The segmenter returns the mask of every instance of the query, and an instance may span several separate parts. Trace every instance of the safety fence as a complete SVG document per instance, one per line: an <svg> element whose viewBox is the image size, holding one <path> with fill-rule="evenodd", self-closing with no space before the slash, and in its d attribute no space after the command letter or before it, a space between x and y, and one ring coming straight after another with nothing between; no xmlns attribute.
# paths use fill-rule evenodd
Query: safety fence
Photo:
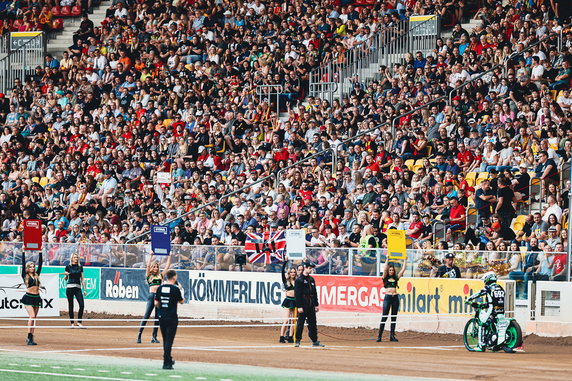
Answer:
<svg viewBox="0 0 572 381"><path fill-rule="evenodd" d="M438 28L430 27L439 24L437 15L432 15L420 23L413 23L408 19L401 20L396 24L383 25L380 30L370 36L363 33L357 34L353 48L346 49L339 45L333 56L317 68L310 72L310 96L329 98L327 91L336 91L340 97L351 91L352 81L364 79L373 79L379 72L379 65L387 66L401 61L406 53L419 51L425 54L432 51L438 32ZM333 87L325 83L336 83L340 86Z"/></svg>
<svg viewBox="0 0 572 381"><path fill-rule="evenodd" d="M1 40L0 47L2 50L0 54L0 92L5 93L11 91L16 79L20 79L23 83L26 77L35 73L36 66L43 67L46 46L44 32L22 32L20 36L6 36Z"/></svg>
<svg viewBox="0 0 572 381"><path fill-rule="evenodd" d="M488 271L494 270L498 275L508 277L511 271L522 271L528 251L478 251L456 250L428 250L408 249L405 276L414 277L435 277L447 254L455 254L454 265L458 267L462 278L476 278ZM81 262L84 266L128 268L145 268L151 252L151 244L123 245L76 243L46 244L42 251L44 264L54 266L63 266L68 265L72 254L78 253ZM249 263L243 246L206 246L173 245L171 255L171 266L177 269L215 271L280 272L282 268L282 263ZM382 276L387 254L387 249L306 247L306 258L316 264L315 274L339 275ZM21 265L22 243L0 242L0 265ZM546 265L538 275L548 280L554 259L563 253L539 253L538 263L546 259ZM165 255L153 257L163 266L169 260ZM26 253L26 259L37 260L38 253ZM392 260L400 271L402 260Z"/></svg>

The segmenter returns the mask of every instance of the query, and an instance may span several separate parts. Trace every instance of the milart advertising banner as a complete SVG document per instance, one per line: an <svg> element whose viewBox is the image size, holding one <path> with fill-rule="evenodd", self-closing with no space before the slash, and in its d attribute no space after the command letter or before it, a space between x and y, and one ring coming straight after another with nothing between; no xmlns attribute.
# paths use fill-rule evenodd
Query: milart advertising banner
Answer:
<svg viewBox="0 0 572 381"><path fill-rule="evenodd" d="M247 304L261 305L280 306L283 298L283 293L280 273L240 272L198 271L189 271L188 303L195 303Z"/></svg>
<svg viewBox="0 0 572 381"><path fill-rule="evenodd" d="M481 289L483 285L481 280L459 279L425 278L401 278L398 290L400 301L400 308L399 313L410 314L465 314L471 312L471 307L464 303L468 297ZM319 296L320 308L325 311L343 311L381 313L384 297L383 280L378 277L361 277L339 276L315 275Z"/></svg>
<svg viewBox="0 0 572 381"><path fill-rule="evenodd" d="M101 268L101 300L108 300L146 301L150 296L149 286L146 280L146 269L106 268ZM178 281L185 289L185 300L188 300L188 291L186 286L189 282L189 278L188 271L184 270L177 270L178 277Z"/></svg>
<svg viewBox="0 0 572 381"><path fill-rule="evenodd" d="M96 300L100 298L100 268L90 267L84 267L84 276L87 294L84 298L89 299ZM59 274L59 298L66 298L66 294L67 282L64 278L65 267L59 266L43 266L42 270L42 274ZM20 274L20 266L15 266L11 265L9 266L0 266L0 274Z"/></svg>
<svg viewBox="0 0 572 381"><path fill-rule="evenodd" d="M4 274L0 276L0 317L28 317L27 313L20 301L26 291L20 274ZM39 313L39 317L54 316L59 316L59 303L58 276L55 274L46 274L42 273L40 277L41 286L40 293L42 304Z"/></svg>

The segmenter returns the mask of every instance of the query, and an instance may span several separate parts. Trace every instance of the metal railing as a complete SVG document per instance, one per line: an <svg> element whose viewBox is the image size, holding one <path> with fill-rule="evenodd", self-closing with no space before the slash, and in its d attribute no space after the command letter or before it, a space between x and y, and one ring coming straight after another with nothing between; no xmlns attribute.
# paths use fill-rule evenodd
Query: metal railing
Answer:
<svg viewBox="0 0 572 381"><path fill-rule="evenodd" d="M369 37L357 36L361 40L354 47L338 53L331 59L310 72L310 96L317 96L324 93L324 88L320 88L317 84L334 82L340 84L339 88L332 89L332 95L328 98L334 98L333 93L341 89L340 98L351 90L352 81L345 81L353 77L359 77L374 78L378 70L378 65L399 62L405 54L414 51L430 52L434 47L434 42L437 35L425 35L417 32L426 30L427 24L435 22L436 15L430 19L417 25L410 29L410 24L408 19L401 20L395 25L382 28Z"/></svg>
<svg viewBox="0 0 572 381"><path fill-rule="evenodd" d="M275 104L277 117L280 113L280 104L281 98L285 95L283 92L283 86L280 84L264 84L256 86L256 93L258 97L260 103L265 100L270 108L274 100Z"/></svg>
<svg viewBox="0 0 572 381"><path fill-rule="evenodd" d="M6 93L11 90L15 80L19 78L24 82L26 76L34 73L37 66L43 66L46 46L43 33L31 38L14 50L8 50L7 55L0 59L0 92ZM8 38L8 44L10 43Z"/></svg>
<svg viewBox="0 0 572 381"><path fill-rule="evenodd" d="M526 256L530 251L488 251L422 250L408 249L405 276L414 277L435 277L439 268L444 262L445 255L451 253L455 255L454 265L458 267L463 278L476 278L488 271L495 271L498 276L508 279L511 272L523 272ZM150 244L128 245L79 243L63 243L59 244L45 243L43 247L44 265L61 266L68 265L72 254L77 253L80 257L80 261L84 266L132 268L145 268L152 250ZM252 264L247 261L241 267L236 260L237 256L246 256L243 246L207 246L173 245L171 255L171 266L176 269L215 271L225 271L280 272L282 263L266 264L258 263ZM378 276L383 275L383 269L387 256L387 249L306 247L306 259L316 264L315 273L329 275ZM0 242L0 265L21 265L22 243ZM546 272L551 258L564 253L549 252L543 254L539 261L548 260L541 265ZM37 260L37 254L26 253L26 260ZM154 256L162 264L168 259L164 256ZM397 266L401 266L401 260L391 260ZM539 276L546 277L547 273L540 273Z"/></svg>

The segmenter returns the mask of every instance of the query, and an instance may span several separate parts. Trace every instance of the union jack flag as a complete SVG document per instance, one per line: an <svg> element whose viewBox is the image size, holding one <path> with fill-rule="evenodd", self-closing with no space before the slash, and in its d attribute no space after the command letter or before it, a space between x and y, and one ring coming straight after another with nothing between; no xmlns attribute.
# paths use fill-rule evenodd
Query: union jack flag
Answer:
<svg viewBox="0 0 572 381"><path fill-rule="evenodd" d="M246 233L245 251L250 263L255 263L264 261L265 264L280 262L284 262L286 244L286 240L284 231L279 232L264 232L263 234L251 233Z"/></svg>

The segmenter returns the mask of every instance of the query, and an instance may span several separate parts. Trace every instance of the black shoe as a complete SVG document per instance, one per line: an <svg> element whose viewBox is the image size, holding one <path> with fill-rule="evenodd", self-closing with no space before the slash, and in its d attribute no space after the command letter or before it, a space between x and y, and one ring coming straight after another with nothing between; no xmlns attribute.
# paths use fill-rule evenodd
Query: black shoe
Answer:
<svg viewBox="0 0 572 381"><path fill-rule="evenodd" d="M136 341L137 344L141 344L141 334L138 334Z"/></svg>
<svg viewBox="0 0 572 381"><path fill-rule="evenodd" d="M294 343L294 340L292 336L286 336L286 341L289 343Z"/></svg>
<svg viewBox="0 0 572 381"><path fill-rule="evenodd" d="M157 344L161 342L155 337L152 337L151 343L157 343Z"/></svg>
<svg viewBox="0 0 572 381"><path fill-rule="evenodd" d="M390 341L393 342L398 342L398 339L393 335L390 336Z"/></svg>
<svg viewBox="0 0 572 381"><path fill-rule="evenodd" d="M381 342L382 341L382 337L380 336L378 336L376 340L376 342Z"/></svg>
<svg viewBox="0 0 572 381"><path fill-rule="evenodd" d="M296 341L294 344L294 347L300 347L300 341Z"/></svg>
<svg viewBox="0 0 572 381"><path fill-rule="evenodd" d="M280 336L279 341L281 343L286 343L286 340L284 336Z"/></svg>
<svg viewBox="0 0 572 381"><path fill-rule="evenodd" d="M38 344L34 342L33 339L28 338L27 341L27 345L32 346L34 346Z"/></svg>
<svg viewBox="0 0 572 381"><path fill-rule="evenodd" d="M324 347L326 346L318 341L316 341L312 343L312 346L315 347Z"/></svg>
<svg viewBox="0 0 572 381"><path fill-rule="evenodd" d="M515 353L515 351L511 348L507 346L503 346L502 349L505 353Z"/></svg>
<svg viewBox="0 0 572 381"><path fill-rule="evenodd" d="M162 369L168 370L172 370L173 368L173 364L166 364L164 365L163 365Z"/></svg>

